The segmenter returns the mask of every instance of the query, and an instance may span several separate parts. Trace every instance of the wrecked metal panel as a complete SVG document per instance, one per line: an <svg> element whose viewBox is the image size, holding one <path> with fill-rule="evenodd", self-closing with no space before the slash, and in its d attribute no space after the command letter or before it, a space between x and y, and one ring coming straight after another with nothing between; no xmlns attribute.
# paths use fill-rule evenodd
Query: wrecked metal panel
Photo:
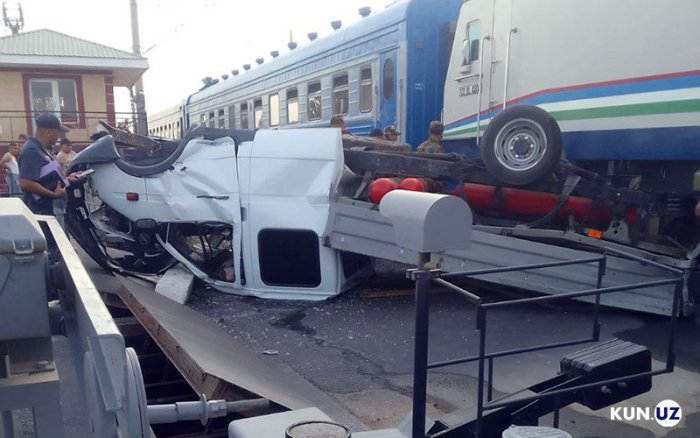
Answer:
<svg viewBox="0 0 700 438"><path fill-rule="evenodd" d="M322 245L321 237L327 224L331 193L335 191L344 170L343 152L340 134L337 129L296 129L275 131L259 131L253 144L243 144L239 151L239 163L242 199L242 207L246 212L244 235L250 236L243 251L246 273L246 289L252 294L268 298L320 300L340 293L343 279L339 253ZM308 230L316 234L318 240L321 282L315 287L290 287L266 284L261 273L260 260L252 258L260 257L259 238L261 231L270 229L285 230Z"/></svg>
<svg viewBox="0 0 700 438"><path fill-rule="evenodd" d="M332 248L414 265L419 258L415 252L398 247L394 240L394 232L391 223L381 215L374 205L364 202L341 199L331 205L331 216L326 234L326 242ZM448 251L439 256L433 253L433 261L441 260L441 269L447 272L454 272L579 259L590 257L597 254L474 230L472 236L472 249L465 251ZM480 280L547 294L556 294L595 288L597 279L597 263L485 275L474 277ZM673 286L661 286L653 288L639 289L611 294L600 298L603 305L664 315L670 315L672 307ZM609 256L607 260L606 274L603 279L603 287L671 278L673 274L653 266L644 266L635 261Z"/></svg>
<svg viewBox="0 0 700 438"><path fill-rule="evenodd" d="M236 218L236 212L240 211L237 168L234 143L228 137L212 141L200 139L190 141L180 157L173 165L172 169L161 174L154 178L146 178L147 199L152 213L151 218L159 222L206 221L233 223Z"/></svg>

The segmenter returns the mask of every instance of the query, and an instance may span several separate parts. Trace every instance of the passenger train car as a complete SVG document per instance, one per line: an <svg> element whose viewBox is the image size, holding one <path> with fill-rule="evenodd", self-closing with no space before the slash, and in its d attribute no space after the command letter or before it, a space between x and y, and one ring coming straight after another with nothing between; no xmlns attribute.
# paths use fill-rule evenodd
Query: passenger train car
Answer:
<svg viewBox="0 0 700 438"><path fill-rule="evenodd" d="M342 114L351 133L364 136L372 129L395 125L403 142L416 146L426 138L429 122L441 117L444 80L449 60L454 30L462 0L407 0L397 2L345 28L341 27L326 37L313 40L241 73L207 87L189 96L180 107L179 114L172 108L158 120L150 121L152 135L170 136L171 126L179 126L181 131L195 125L234 129L281 128L328 126L330 118L336 114Z"/></svg>
<svg viewBox="0 0 700 438"><path fill-rule="evenodd" d="M178 104L179 105L174 105L151 115L148 115L149 135L155 137L174 139L178 139L182 137L182 105Z"/></svg>

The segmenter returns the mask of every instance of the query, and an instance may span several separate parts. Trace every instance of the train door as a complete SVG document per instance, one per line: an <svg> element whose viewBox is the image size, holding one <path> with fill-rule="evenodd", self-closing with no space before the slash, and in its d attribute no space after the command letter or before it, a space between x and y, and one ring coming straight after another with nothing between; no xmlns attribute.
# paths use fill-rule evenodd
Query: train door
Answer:
<svg viewBox="0 0 700 438"><path fill-rule="evenodd" d="M494 71L500 67L496 60L496 42L493 33L495 0L474 0L463 4L461 9L452 50L445 86L443 119L446 125L445 140L456 140L469 139L478 144L478 133L482 134L491 114L490 109L496 102L496 92L494 88L497 84L493 82Z"/></svg>
<svg viewBox="0 0 700 438"><path fill-rule="evenodd" d="M397 51L393 50L380 54L380 69L379 74L380 78L379 85L379 107L380 111L379 118L379 122L382 127L390 125L396 125L398 121L397 104L397 91L398 87L397 70Z"/></svg>

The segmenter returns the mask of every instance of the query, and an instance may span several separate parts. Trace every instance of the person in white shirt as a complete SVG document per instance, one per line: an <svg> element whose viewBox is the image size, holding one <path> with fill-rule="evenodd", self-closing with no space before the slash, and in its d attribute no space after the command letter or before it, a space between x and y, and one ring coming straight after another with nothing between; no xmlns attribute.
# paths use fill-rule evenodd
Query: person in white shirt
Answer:
<svg viewBox="0 0 700 438"><path fill-rule="evenodd" d="M4 166L7 171L6 180L9 195L12 196L21 197L22 193L19 183L19 168L17 160L20 150L20 146L15 142L9 144L9 150L0 160L0 166Z"/></svg>
<svg viewBox="0 0 700 438"><path fill-rule="evenodd" d="M72 146L71 141L67 138L62 138L60 144L61 144L61 148L56 157L56 159L61 166L64 174L67 174L67 170L70 164L77 154L72 150Z"/></svg>

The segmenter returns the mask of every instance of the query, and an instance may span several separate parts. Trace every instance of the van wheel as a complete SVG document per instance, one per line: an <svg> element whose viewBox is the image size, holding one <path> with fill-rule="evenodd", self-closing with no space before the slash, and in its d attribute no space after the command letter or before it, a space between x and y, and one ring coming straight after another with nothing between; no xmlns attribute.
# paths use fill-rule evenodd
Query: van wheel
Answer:
<svg viewBox="0 0 700 438"><path fill-rule="evenodd" d="M557 123L547 112L538 107L521 105L508 108L493 118L487 127L481 143L481 156L488 171L501 182L513 185L526 185L537 181L548 175L561 158L562 150L561 132Z"/></svg>

